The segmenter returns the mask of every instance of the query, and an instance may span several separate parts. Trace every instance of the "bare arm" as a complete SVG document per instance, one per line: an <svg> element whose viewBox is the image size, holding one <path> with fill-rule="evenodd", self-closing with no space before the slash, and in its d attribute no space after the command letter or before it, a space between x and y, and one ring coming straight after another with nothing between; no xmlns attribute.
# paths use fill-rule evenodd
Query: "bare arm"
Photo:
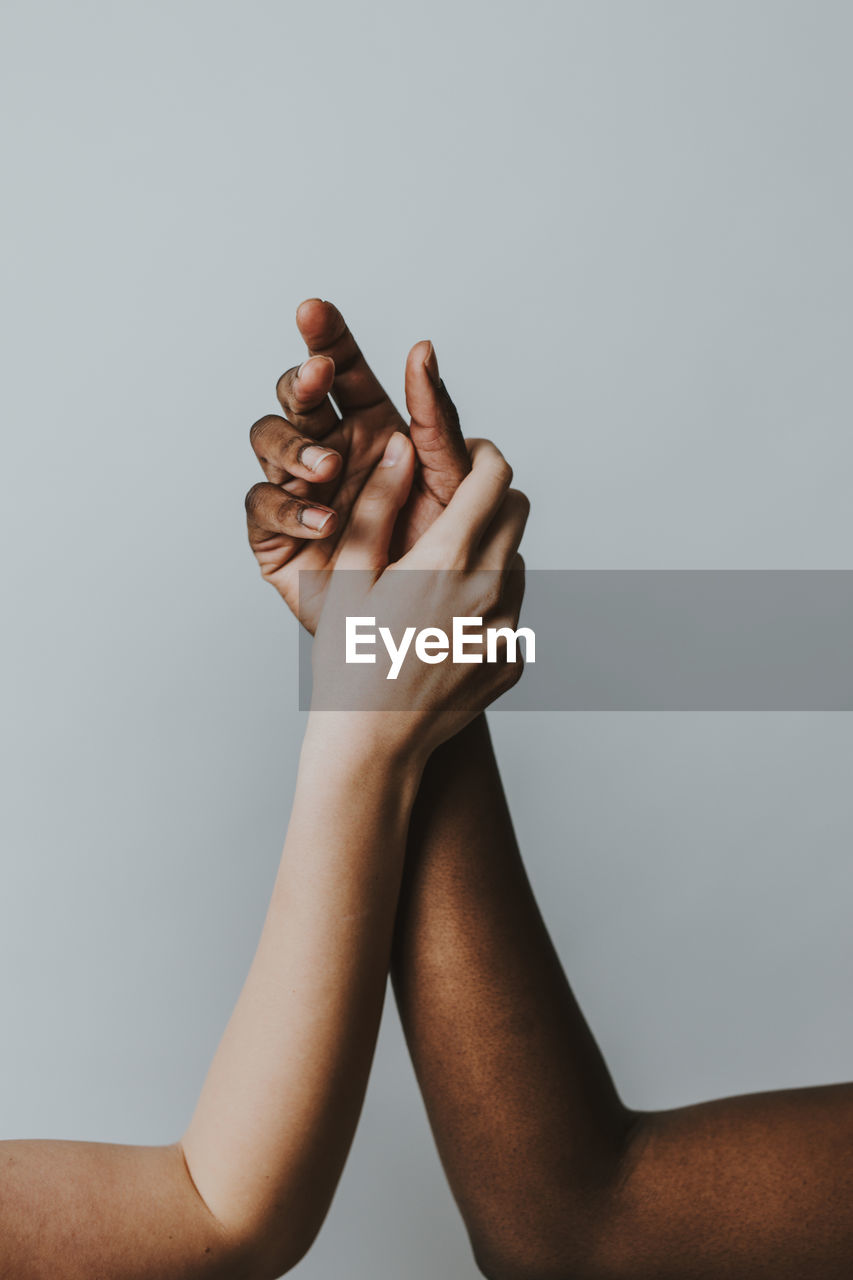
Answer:
<svg viewBox="0 0 853 1280"><path fill-rule="evenodd" d="M520 860L483 720L438 751L429 763L412 824L394 967L397 995L439 1148L484 1270L499 1277L578 1276L679 1277L733 1275L846 1275L850 1269L850 1089L816 1090L711 1104L655 1115L633 1115L621 1104L547 936ZM331 357L308 393L295 394L299 380L287 375L278 388L285 412L314 438L336 444L324 392L329 388L343 410L342 431L352 433L341 489L346 494L353 465L358 476L358 443L400 422L334 307L314 302L300 307L299 322L310 352ZM438 377L434 354L419 345L409 355L406 390L420 466L416 499L404 510L397 534L407 546L429 526L467 471L455 409ZM285 568L268 575L291 602ZM281 457L286 458L290 427L278 422Z"/></svg>
<svg viewBox="0 0 853 1280"><path fill-rule="evenodd" d="M166 1148L117 1147L82 1143L14 1142L0 1144L0 1273L17 1277L114 1277L277 1276L294 1265L309 1247L324 1217L351 1142L363 1096L382 1006L408 814L419 776L414 761L388 758L379 739L371 741L369 755L340 736L330 742L322 724L313 723L306 736L287 840L256 956L182 1143Z"/></svg>
<svg viewBox="0 0 853 1280"><path fill-rule="evenodd" d="M353 782L354 759L331 749L321 770L315 730L306 744L288 839L257 955L183 1142L151 1148L70 1142L0 1142L0 1275L29 1280L107 1276L114 1280L168 1280L172 1277L256 1277L281 1274L304 1253L328 1206L357 1118L384 992L390 932L403 846L407 789L390 796L381 775L381 753ZM341 460L333 444L310 455L291 445L285 449L294 474L323 482L334 476ZM379 439L361 431L360 488L400 419L383 420ZM250 502L250 533L255 534L254 501L272 492L303 540L321 539L325 530L296 520L286 492L270 484ZM372 400L372 387L351 362L339 395L361 404ZM268 419L251 435L276 486L288 477L271 458ZM351 356L351 340L334 313L326 344L340 357ZM309 387L326 373L330 361L319 359L304 381ZM357 491L339 496L338 508L348 517ZM290 547L286 534L263 544ZM281 384L294 384L293 372Z"/></svg>
<svg viewBox="0 0 853 1280"><path fill-rule="evenodd" d="M497 1280L716 1280L720 1277L841 1280L853 1269L853 1086L843 1086L737 1098L655 1114L635 1114L623 1107L554 952L521 863L484 719L480 718L430 759L413 814L393 959L395 989L411 1053L441 1157L483 1271Z"/></svg>
<svg viewBox="0 0 853 1280"><path fill-rule="evenodd" d="M515 667L454 667L449 673L420 663L407 667L394 686L379 678L379 695L393 693L396 711L312 712L302 752L294 804L276 884L254 962L182 1142L162 1149L33 1142L0 1144L0 1273L25 1280L65 1279L169 1280L173 1277L276 1277L294 1265L310 1246L329 1205L354 1132L364 1093L383 1001L409 816L425 761L434 748L477 714L518 673ZM420 605L425 581L438 624L476 609L499 625L514 625L520 604L519 575L497 597L484 584L483 567L505 569L514 558L527 510L503 507L510 475L498 451L482 441L477 447L478 465L418 551L386 569L394 522L413 485L414 455L410 441L396 433L356 502L338 552L338 567L362 570L355 577L361 595L353 596L346 573L341 591L360 612L409 615ZM324 689L336 675L340 639L323 614L315 648L315 678ZM445 559L455 566L464 558L468 568L445 574ZM424 573L393 573L398 566Z"/></svg>
<svg viewBox="0 0 853 1280"><path fill-rule="evenodd" d="M622 1105L559 964L531 893L518 852L484 721L479 720L430 759L412 822L394 962L397 998L440 1152L484 1271L497 1277L643 1277L847 1276L851 1268L850 1190L851 1094L849 1087L718 1102L656 1115L635 1115ZM311 355L311 379L288 373L278 385L285 418L265 428L265 458L272 448L283 465L294 454L293 427L345 453L339 492L346 497L357 485L363 454L401 423L335 307L314 300L301 306L297 319ZM406 391L419 467L413 498L403 512L395 538L410 546L444 507L467 470L456 413L439 378L434 353L421 343L408 356ZM274 514L253 540L263 571L295 610L291 560L319 556L317 544L305 546L286 512ZM343 412L339 426L326 399L329 390Z"/></svg>

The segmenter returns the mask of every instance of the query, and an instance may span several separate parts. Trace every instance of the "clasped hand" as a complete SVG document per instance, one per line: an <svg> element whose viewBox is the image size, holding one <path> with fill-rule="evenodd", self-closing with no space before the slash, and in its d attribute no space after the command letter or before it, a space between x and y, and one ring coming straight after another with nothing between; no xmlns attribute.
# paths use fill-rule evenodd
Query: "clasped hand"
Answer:
<svg viewBox="0 0 853 1280"><path fill-rule="evenodd" d="M263 417L252 429L251 440L268 480L246 495L250 541L263 573L309 630L314 631L314 701L324 707L357 707L371 718L371 731L396 748L427 752L457 732L520 677L521 657L496 663L406 662L390 687L376 667L343 667L343 618L347 615L376 616L399 624L451 628L453 616L475 616L492 626L516 628L523 594L523 565L518 551L529 508L526 496L511 488L512 470L498 449L487 440L463 440L456 411L442 383L431 343L416 343L406 362L406 400L412 417L408 429L369 368L336 307L313 299L301 305L296 318L311 353L306 363L282 376L276 388L286 417Z"/></svg>

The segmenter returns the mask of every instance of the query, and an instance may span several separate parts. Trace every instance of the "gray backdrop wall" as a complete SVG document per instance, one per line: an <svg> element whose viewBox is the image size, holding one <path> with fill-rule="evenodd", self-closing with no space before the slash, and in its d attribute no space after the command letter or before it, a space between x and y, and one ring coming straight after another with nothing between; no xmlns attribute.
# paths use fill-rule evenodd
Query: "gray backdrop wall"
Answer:
<svg viewBox="0 0 853 1280"><path fill-rule="evenodd" d="M3 384L2 878L0 948L4 1045L1 1133L156 1143L179 1135L251 956L283 836L303 718L296 712L295 629L244 546L242 495L256 477L247 426L273 405L276 375L302 357L291 317L304 295L338 300L394 393L410 343L431 336L469 433L494 436L534 501L525 557L538 567L851 567L853 191L850 156L852 9L844 2L352 3L4 1L0 18L0 82L4 101ZM496 735L523 847L568 971L630 1104L662 1107L729 1092L850 1078L853 1032L849 1015L853 720L842 715L523 715L495 716ZM388 1009L362 1124L326 1228L300 1272L308 1277L474 1277L465 1239L437 1164L392 1007Z"/></svg>

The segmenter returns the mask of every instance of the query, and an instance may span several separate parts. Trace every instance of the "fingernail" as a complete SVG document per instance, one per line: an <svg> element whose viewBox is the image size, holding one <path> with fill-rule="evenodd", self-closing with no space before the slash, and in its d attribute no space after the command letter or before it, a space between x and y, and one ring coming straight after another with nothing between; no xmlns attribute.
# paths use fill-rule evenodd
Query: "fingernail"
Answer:
<svg viewBox="0 0 853 1280"><path fill-rule="evenodd" d="M321 532L335 513L316 508L301 507L297 514L297 518L302 525L314 531Z"/></svg>
<svg viewBox="0 0 853 1280"><path fill-rule="evenodd" d="M313 444L306 444L301 446L297 454L297 462L302 465L312 470L317 470L321 463L327 458L336 456L333 451L325 449Z"/></svg>
<svg viewBox="0 0 853 1280"><path fill-rule="evenodd" d="M429 345L429 349L423 363L428 376L434 385L438 387L440 379L438 363L433 344L430 340Z"/></svg>
<svg viewBox="0 0 853 1280"><path fill-rule="evenodd" d="M380 467L388 467L393 466L401 459L405 446L406 438L400 432L394 432L387 443L383 456L379 464Z"/></svg>

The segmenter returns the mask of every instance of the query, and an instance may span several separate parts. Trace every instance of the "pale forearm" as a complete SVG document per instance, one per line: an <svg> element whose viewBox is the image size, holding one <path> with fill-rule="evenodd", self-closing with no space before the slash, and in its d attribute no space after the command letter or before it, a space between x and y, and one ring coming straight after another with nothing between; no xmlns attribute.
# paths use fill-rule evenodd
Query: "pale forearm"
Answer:
<svg viewBox="0 0 853 1280"><path fill-rule="evenodd" d="M499 666L409 664L392 690L379 675L369 713L310 716L287 839L258 952L182 1143L152 1153L121 1149L119 1171L114 1150L77 1148L69 1154L27 1148L9 1177L17 1185L44 1185L50 1218L44 1233L41 1215L25 1210L23 1256L42 1280L45 1251L61 1262L69 1229L53 1212L54 1203L68 1206L74 1226L72 1276L105 1273L117 1280L200 1276L211 1268L230 1280L271 1280L295 1264L310 1244L328 1207L354 1131L365 1088L382 1006L410 812L427 755L519 677L518 663ZM494 447L480 440L472 450L473 470L418 546L418 555L388 566L388 547L397 515L413 484L414 460L409 439L395 433L352 510L335 569L369 569L359 577L358 615L415 614L427 590L435 619L447 626L455 616L488 616L500 625L516 626L524 581L510 573L497 600L482 570L505 572L512 565L527 513L526 501L508 494L509 468ZM334 617L324 612L315 641L314 670L325 695L339 674ZM20 1215L21 1205L4 1200L0 1183L0 1232ZM164 1193L169 1207L165 1235L157 1230L159 1203ZM63 1198L68 1183L77 1187L70 1205ZM392 572L399 567L421 569L419 576ZM448 576L443 568L465 563L466 568Z"/></svg>
<svg viewBox="0 0 853 1280"><path fill-rule="evenodd" d="M382 1007L410 807L417 788L420 767L412 758L385 754L380 744L352 741L353 721L322 715L309 723L287 838L259 948L233 1016L218 1051L183 1145L192 1175L206 1203L225 1225L263 1241L282 1270L304 1253L322 1221L348 1151L363 1098Z"/></svg>
<svg viewBox="0 0 853 1280"><path fill-rule="evenodd" d="M384 750L381 741L352 740L353 718L309 725L285 848L256 957L211 1068L187 1135L175 1146L150 1148L78 1143L25 1142L0 1144L0 1269L24 1280L43 1280L58 1274L77 1280L103 1274L122 1280L196 1279L263 1280L280 1275L299 1260L321 1225L349 1147L362 1101L382 1007L410 806L418 785L421 764L408 752Z"/></svg>

